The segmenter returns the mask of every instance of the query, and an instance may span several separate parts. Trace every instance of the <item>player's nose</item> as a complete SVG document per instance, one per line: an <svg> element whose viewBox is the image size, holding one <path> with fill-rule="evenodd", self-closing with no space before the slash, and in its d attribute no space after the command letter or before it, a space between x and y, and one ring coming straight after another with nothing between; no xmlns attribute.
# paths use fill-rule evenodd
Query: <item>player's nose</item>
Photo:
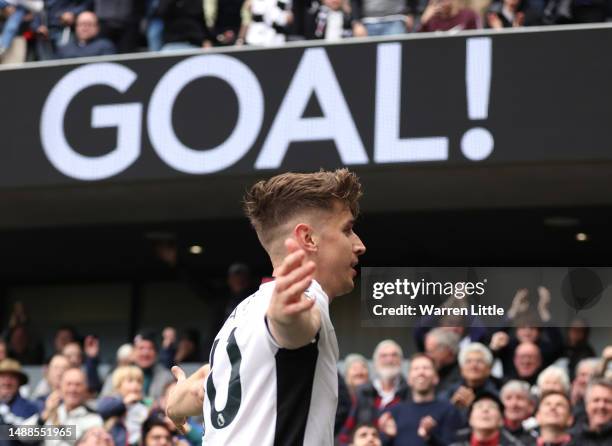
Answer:
<svg viewBox="0 0 612 446"><path fill-rule="evenodd" d="M366 247L365 246L359 237L355 233L355 237L356 239L354 245L354 250L356 255L359 256L363 255L366 251Z"/></svg>

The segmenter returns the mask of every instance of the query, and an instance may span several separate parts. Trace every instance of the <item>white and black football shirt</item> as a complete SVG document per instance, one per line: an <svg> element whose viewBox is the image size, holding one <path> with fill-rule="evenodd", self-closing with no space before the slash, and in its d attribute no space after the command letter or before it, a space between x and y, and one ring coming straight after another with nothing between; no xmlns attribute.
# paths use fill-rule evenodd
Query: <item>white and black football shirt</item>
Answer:
<svg viewBox="0 0 612 446"><path fill-rule="evenodd" d="M269 282L260 286L259 290L239 304L224 324L214 342L210 355L211 371L205 382L204 417L204 446L226 445L289 446L297 445L314 446L333 446L333 429L337 404L338 387L337 374L338 346L334 330L329 315L329 298L314 279L305 294L315 301L321 313L321 330L309 345L293 350L283 349L276 343L268 329L265 316L274 287L276 282Z"/></svg>

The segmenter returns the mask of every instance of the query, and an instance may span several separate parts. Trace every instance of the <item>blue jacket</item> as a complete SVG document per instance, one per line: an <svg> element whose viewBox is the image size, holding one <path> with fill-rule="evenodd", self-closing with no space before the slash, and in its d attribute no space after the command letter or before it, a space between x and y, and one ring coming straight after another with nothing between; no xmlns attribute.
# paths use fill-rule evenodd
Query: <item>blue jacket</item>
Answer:
<svg viewBox="0 0 612 446"><path fill-rule="evenodd" d="M0 424L15 425L19 425L25 420L38 412L37 408L35 404L17 394L9 404L0 403ZM6 446L10 445L13 446L23 444L18 441L12 441L0 439L0 446Z"/></svg>
<svg viewBox="0 0 612 446"><path fill-rule="evenodd" d="M59 48L57 52L57 57L60 59L98 56L115 54L116 50L112 42L105 38L99 38L97 37L85 43L71 42Z"/></svg>

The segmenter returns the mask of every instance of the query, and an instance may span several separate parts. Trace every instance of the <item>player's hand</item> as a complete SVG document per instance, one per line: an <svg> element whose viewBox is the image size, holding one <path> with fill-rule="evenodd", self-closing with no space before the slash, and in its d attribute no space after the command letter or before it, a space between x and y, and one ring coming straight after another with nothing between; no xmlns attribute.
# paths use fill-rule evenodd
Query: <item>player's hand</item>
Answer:
<svg viewBox="0 0 612 446"><path fill-rule="evenodd" d="M315 303L314 299L308 299L304 294L310 285L316 268L315 262L305 260L306 254L293 239L286 239L285 244L288 254L285 258L280 266L276 270L275 288L272 295L267 313L269 319L279 324L285 325L289 325L295 321L301 314L310 310Z"/></svg>
<svg viewBox="0 0 612 446"><path fill-rule="evenodd" d="M421 419L417 430L417 434L423 439L427 439L431 436L431 431L437 426L437 422L432 416L426 416Z"/></svg>
<svg viewBox="0 0 612 446"><path fill-rule="evenodd" d="M177 388L179 384L185 383L187 378L185 373L179 366L173 366L171 371L177 381L177 386L169 392L166 410L166 414L168 418L172 421L176 428L181 434L185 434L186 430L185 426L187 423L187 417L176 415L172 410L173 402L179 398L177 394Z"/></svg>
<svg viewBox="0 0 612 446"><path fill-rule="evenodd" d="M498 331L493 334L491 341L489 346L492 351L498 351L504 348L509 344L510 338L508 334L502 331Z"/></svg>
<svg viewBox="0 0 612 446"><path fill-rule="evenodd" d="M393 437L397 436L397 426L393 417L389 412L384 412L380 417L378 421L378 426L381 432L388 436Z"/></svg>

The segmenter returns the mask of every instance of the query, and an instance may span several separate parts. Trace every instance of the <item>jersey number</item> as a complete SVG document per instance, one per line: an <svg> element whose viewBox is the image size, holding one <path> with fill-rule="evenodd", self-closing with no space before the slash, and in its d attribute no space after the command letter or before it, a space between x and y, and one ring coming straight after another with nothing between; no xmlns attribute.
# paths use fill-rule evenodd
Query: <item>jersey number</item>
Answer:
<svg viewBox="0 0 612 446"><path fill-rule="evenodd" d="M211 422L216 429L221 429L231 424L238 412L241 402L241 395L242 397L240 375L241 353L237 344L234 333L236 329L235 327L229 335L226 349L231 365L231 370L226 405L222 410L218 411L215 406L216 389L213 380L213 376L212 361L211 362L211 371L207 381L207 386L206 391L211 407ZM213 345L211 355L211 361L214 355L219 340L216 340Z"/></svg>

